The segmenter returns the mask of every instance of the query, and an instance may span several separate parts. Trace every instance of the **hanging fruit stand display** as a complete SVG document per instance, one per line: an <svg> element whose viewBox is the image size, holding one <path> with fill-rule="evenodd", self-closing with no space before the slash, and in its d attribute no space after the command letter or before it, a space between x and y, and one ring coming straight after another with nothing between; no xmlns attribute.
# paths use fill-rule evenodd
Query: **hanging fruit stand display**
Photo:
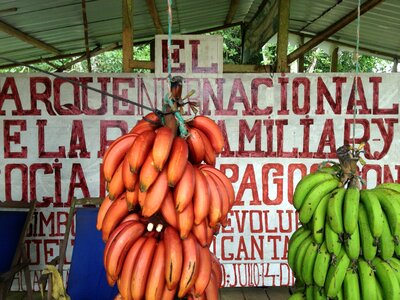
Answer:
<svg viewBox="0 0 400 300"><path fill-rule="evenodd" d="M187 103L196 112L195 106L191 103L185 102L180 98L182 78L172 78L170 95L164 100L171 105L166 106L163 113L156 111L147 115L135 125L129 133L118 138L109 147L103 158L103 171L107 184L108 193L98 212L97 229L102 231L102 238L106 244L104 252L104 264L109 285L118 284L120 299L173 299L177 297L191 299L219 299L218 292L222 279L222 273L219 261L209 248L214 236L219 230L221 224L226 224L228 214L233 204L235 195L231 182L222 172L215 167L216 155L222 151L224 144L222 133L216 123L206 116L196 116L183 120L179 107Z"/></svg>
<svg viewBox="0 0 400 300"><path fill-rule="evenodd" d="M364 185L358 175L357 163L363 161L360 155L363 144L356 149L350 146L342 146L336 151L340 163L323 164L317 171L302 178L296 188L293 197L293 204L298 212L301 225L289 241L288 262L296 278L295 290L289 299L378 299L389 300L400 299L400 242L400 183L383 183L371 189L360 189Z"/></svg>

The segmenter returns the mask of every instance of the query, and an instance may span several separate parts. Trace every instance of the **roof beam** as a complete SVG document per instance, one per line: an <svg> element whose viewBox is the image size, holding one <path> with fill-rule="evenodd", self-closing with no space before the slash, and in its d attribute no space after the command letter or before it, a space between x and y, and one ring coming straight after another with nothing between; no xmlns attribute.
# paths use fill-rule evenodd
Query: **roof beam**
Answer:
<svg viewBox="0 0 400 300"><path fill-rule="evenodd" d="M225 20L225 25L230 24L231 24L238 8L240 1L241 0L231 0L229 10Z"/></svg>
<svg viewBox="0 0 400 300"><path fill-rule="evenodd" d="M161 23L159 15L154 0L147 0L147 6L149 10L149 12L153 20L153 23L156 29L158 35L159 34L163 34L164 32Z"/></svg>
<svg viewBox="0 0 400 300"><path fill-rule="evenodd" d="M8 34L9 35L19 39L27 43L32 45L37 48L50 52L54 54L61 54L61 51L60 51L54 47L39 40L27 34L8 24L0 20L0 31L2 31Z"/></svg>
<svg viewBox="0 0 400 300"><path fill-rule="evenodd" d="M60 67L56 68L57 72L61 72L68 69L74 65L85 60L87 58L88 54L85 50L85 53L81 55L77 58L76 59L65 64ZM97 47L91 51L89 53L89 57L93 57L108 51L110 51L117 48L119 46L118 43L113 43L103 48L99 47Z"/></svg>
<svg viewBox="0 0 400 300"><path fill-rule="evenodd" d="M84 29L85 48L86 53L86 57L88 68L88 72L92 72L91 62L90 57L89 38L88 27L88 23L86 9L86 0L82 0L82 13Z"/></svg>
<svg viewBox="0 0 400 300"><path fill-rule="evenodd" d="M368 55L374 56L378 56L383 58L392 59L398 55L395 53L386 52L365 47L361 46L360 45L359 50L359 51ZM335 40L333 39L328 39L324 41L334 44L338 46L349 48L354 48L357 46L352 44ZM315 37L315 35L307 34L300 33L292 31L289 31L291 34L299 36L303 38L309 38L311 39Z"/></svg>
<svg viewBox="0 0 400 300"><path fill-rule="evenodd" d="M47 63L50 61L68 58L80 56L79 58L74 61L75 62L70 65L72 65L80 61L83 61L86 57L86 52L74 52L76 53L62 54L51 57L34 59L21 62L21 64L12 63L4 65L0 65L0 69L3 69L17 67L22 65L20 64L29 65L30 65L38 63L43 63L43 62ZM108 51L120 48L122 47L117 43L113 43L103 48L97 49L92 50L91 54L91 58L102 53ZM61 66L63 67L59 67L57 68L68 69L64 66Z"/></svg>
<svg viewBox="0 0 400 300"><path fill-rule="evenodd" d="M356 19L358 15L358 7L344 17L329 27L301 46L288 55L288 64L292 63L302 55L318 45L343 28ZM384 0L370 0L363 3L360 8L360 16L370 10L383 1Z"/></svg>

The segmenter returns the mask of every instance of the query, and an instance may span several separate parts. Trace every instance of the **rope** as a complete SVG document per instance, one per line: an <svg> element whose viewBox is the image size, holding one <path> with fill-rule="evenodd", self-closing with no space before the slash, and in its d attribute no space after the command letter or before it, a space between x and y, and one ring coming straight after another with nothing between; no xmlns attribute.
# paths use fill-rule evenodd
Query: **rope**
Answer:
<svg viewBox="0 0 400 300"><path fill-rule="evenodd" d="M171 51L172 29L172 0L167 0L168 2L168 74L169 86L170 88L171 72L171 65L172 55Z"/></svg>
<svg viewBox="0 0 400 300"><path fill-rule="evenodd" d="M131 101L118 95L114 95L105 91L95 88L74 80L68 78L39 68L31 65L8 58L0 56L0 59L22 66L26 67L53 77L61 79L65 81L81 87L98 93L102 95L111 97L122 102L130 104L135 105L143 109L151 111L161 118L165 114L160 110L152 108L137 102Z"/></svg>
<svg viewBox="0 0 400 300"><path fill-rule="evenodd" d="M353 139L352 143L353 153L354 155L355 147L355 133L357 109L356 108L356 97L358 89L357 88L358 84L359 70L359 54L360 34L360 14L361 0L358 0L357 19L356 40L356 54L355 52L356 58L356 65L355 76L354 93L353 114L353 126L352 131Z"/></svg>
<svg viewBox="0 0 400 300"><path fill-rule="evenodd" d="M178 101L181 99L173 99L171 91L172 75L171 77L172 69L171 65L172 57L171 49L172 31L172 0L167 0L168 6L168 44L167 42L168 48L168 85L169 93L165 95L164 101L166 105L168 105L173 113L178 122L179 131L181 136L186 138L188 136L188 132L186 128L184 119L175 105L174 100Z"/></svg>

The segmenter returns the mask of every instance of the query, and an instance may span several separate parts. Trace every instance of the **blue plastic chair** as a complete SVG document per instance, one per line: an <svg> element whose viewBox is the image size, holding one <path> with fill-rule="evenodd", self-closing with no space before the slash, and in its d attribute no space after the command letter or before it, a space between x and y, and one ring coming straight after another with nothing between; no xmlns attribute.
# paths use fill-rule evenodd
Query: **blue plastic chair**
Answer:
<svg viewBox="0 0 400 300"><path fill-rule="evenodd" d="M60 247L59 266L59 272L63 275L63 264L72 222L75 213L75 226L76 232L69 273L66 287L66 291L72 300L109 300L114 299L118 292L117 286L111 287L107 284L106 274L103 263L103 253L105 246L101 236L101 232L96 229L97 215L102 198L88 198L84 199L74 199L71 204L65 235ZM50 287L48 294L51 294Z"/></svg>
<svg viewBox="0 0 400 300"><path fill-rule="evenodd" d="M27 256L25 245L25 239L33 214L35 207L35 200L30 203L13 201L11 202L0 202L0 240L3 241L0 245L0 299L6 299L16 273L22 271L24 272L27 296L28 300L33 298L29 266L30 262Z"/></svg>

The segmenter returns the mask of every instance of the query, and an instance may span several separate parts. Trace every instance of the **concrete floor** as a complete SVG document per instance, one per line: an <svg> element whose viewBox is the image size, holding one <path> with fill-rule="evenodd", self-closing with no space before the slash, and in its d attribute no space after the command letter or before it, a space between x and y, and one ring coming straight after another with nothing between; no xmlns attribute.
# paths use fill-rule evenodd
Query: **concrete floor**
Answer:
<svg viewBox="0 0 400 300"><path fill-rule="evenodd" d="M262 287L260 288L224 288L220 290L220 300L264 300L262 299L271 300L287 300L289 296L289 291L288 287ZM17 292L12 292L7 298L7 300L21 300L25 299L24 294ZM34 292L34 300L42 300L41 296L39 292Z"/></svg>

